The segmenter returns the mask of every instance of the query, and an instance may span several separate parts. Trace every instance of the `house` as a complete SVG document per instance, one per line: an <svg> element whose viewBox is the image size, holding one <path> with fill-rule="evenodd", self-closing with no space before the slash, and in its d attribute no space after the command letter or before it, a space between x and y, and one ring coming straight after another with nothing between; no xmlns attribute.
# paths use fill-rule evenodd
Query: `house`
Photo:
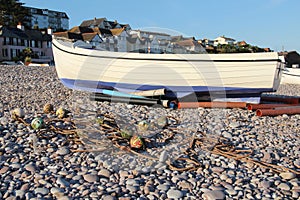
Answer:
<svg viewBox="0 0 300 200"><path fill-rule="evenodd" d="M131 52L136 51L140 49L141 41L138 36L137 32L133 31L131 31L130 33L129 31L127 38L126 36L126 40L127 52Z"/></svg>
<svg viewBox="0 0 300 200"><path fill-rule="evenodd" d="M54 33L55 36L59 37L63 37L74 40L74 41L81 40L87 43L92 45L94 47L103 48L109 51L126 51L126 41L125 37L128 35L124 32L124 28L108 29L98 28L100 27L96 26L90 25L92 26L87 26L83 27L79 26L76 26L67 31Z"/></svg>
<svg viewBox="0 0 300 200"><path fill-rule="evenodd" d="M94 47L95 47L100 44L103 43L103 40L98 33L94 32L92 33L83 33L82 36L83 41L84 41L89 44L90 44Z"/></svg>
<svg viewBox="0 0 300 200"><path fill-rule="evenodd" d="M39 29L46 29L50 27L55 31L64 30L68 30L69 28L69 19L68 15L64 12L55 11L46 9L42 9L30 7L24 7L29 10L30 15L30 24L27 24L27 26L32 28L35 27Z"/></svg>
<svg viewBox="0 0 300 200"><path fill-rule="evenodd" d="M173 52L176 53L204 53L205 51L205 49L203 47L202 41L194 39L196 38L194 37L184 37L181 35L179 36L172 36L171 42L172 44Z"/></svg>
<svg viewBox="0 0 300 200"><path fill-rule="evenodd" d="M112 21L108 21L107 18L93 18L95 19L88 20L84 20L80 25L80 27L86 27L93 28L97 27L103 29L113 29L124 28L127 32L127 30L131 30L131 28L129 24L120 24L116 21L118 20Z"/></svg>
<svg viewBox="0 0 300 200"><path fill-rule="evenodd" d="M97 28L95 30L92 28L87 27L75 26L76 27L72 27L69 31L68 29L68 32L79 34L84 33L93 33L98 31L95 31Z"/></svg>
<svg viewBox="0 0 300 200"><path fill-rule="evenodd" d="M205 49L207 53L216 53L217 52L214 46L206 46Z"/></svg>
<svg viewBox="0 0 300 200"><path fill-rule="evenodd" d="M126 38L128 37L128 34L126 30L126 27L122 26L124 27L112 29L110 30L112 34L114 37L114 44L116 41L115 48L114 46L115 50L115 51L122 52L127 52L127 42Z"/></svg>
<svg viewBox="0 0 300 200"><path fill-rule="evenodd" d="M230 38L223 36L219 36L221 37L217 37L214 41L214 46L218 46L220 43L220 45L224 45L228 44L232 45L236 42L235 39Z"/></svg>
<svg viewBox="0 0 300 200"><path fill-rule="evenodd" d="M61 32L57 32L53 34L54 36L59 37L66 38L71 40L74 41L74 42L79 40L82 41L87 42L85 43L89 44L94 47L98 46L103 43L103 40L99 33L95 31L91 28L85 28L83 29L79 27L74 27L68 31Z"/></svg>
<svg viewBox="0 0 300 200"><path fill-rule="evenodd" d="M82 34L78 33L74 33L69 31L66 31L62 32L57 32L52 34L57 37L66 38L72 40L72 41L83 40Z"/></svg>
<svg viewBox="0 0 300 200"><path fill-rule="evenodd" d="M134 32L138 37L140 45L139 44L139 49L145 49L146 52L159 53L166 52L170 51L170 46L172 37L169 34L151 31L139 30L135 30L130 32Z"/></svg>
<svg viewBox="0 0 300 200"><path fill-rule="evenodd" d="M204 53L205 51L205 50L200 43L192 38L193 39L182 40L175 43L180 46L185 48L186 52L182 52L185 53Z"/></svg>
<svg viewBox="0 0 300 200"><path fill-rule="evenodd" d="M200 39L200 43L203 45L201 46L208 47L214 46L214 40L210 40L210 39L205 38L201 40Z"/></svg>
<svg viewBox="0 0 300 200"><path fill-rule="evenodd" d="M110 24L108 22L107 24L107 19L105 18L95 18L91 20L84 20L80 25L80 27L85 27L94 28L96 27L106 29L110 29L112 28Z"/></svg>
<svg viewBox="0 0 300 200"><path fill-rule="evenodd" d="M269 48L263 48L264 52L271 52L273 51Z"/></svg>
<svg viewBox="0 0 300 200"><path fill-rule="evenodd" d="M241 47L249 46L247 45L249 44L245 41L241 41L237 42L237 45Z"/></svg>
<svg viewBox="0 0 300 200"><path fill-rule="evenodd" d="M31 48L35 56L32 58L32 62L47 63L53 61L53 56L51 47L52 35L51 37L52 30L49 28L47 33L39 30L30 29L26 29L20 24L16 27L0 26L0 42L1 46L0 53L0 61L7 61L16 60L20 59L22 50L27 47Z"/></svg>
<svg viewBox="0 0 300 200"><path fill-rule="evenodd" d="M291 51L287 52L283 52L279 53L280 56L284 56L285 60L287 64L287 67L290 67L299 68L300 64L300 56L298 52L294 51Z"/></svg>

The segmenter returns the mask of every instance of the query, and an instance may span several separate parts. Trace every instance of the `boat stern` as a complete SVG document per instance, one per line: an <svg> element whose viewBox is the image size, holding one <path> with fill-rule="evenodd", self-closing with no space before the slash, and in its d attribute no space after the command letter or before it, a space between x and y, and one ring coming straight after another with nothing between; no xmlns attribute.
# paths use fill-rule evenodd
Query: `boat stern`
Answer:
<svg viewBox="0 0 300 200"><path fill-rule="evenodd" d="M273 84L273 90L274 92L278 90L276 89L278 89L281 82L282 74L285 67L285 62L279 61L278 61L275 73Z"/></svg>

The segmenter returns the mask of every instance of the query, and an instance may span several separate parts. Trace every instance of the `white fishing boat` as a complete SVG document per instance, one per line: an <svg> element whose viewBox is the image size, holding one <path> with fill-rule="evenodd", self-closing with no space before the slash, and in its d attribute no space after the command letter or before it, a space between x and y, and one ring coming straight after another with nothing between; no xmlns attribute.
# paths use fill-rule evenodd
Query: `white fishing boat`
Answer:
<svg viewBox="0 0 300 200"><path fill-rule="evenodd" d="M286 84L300 84L300 68L285 68L283 71L281 83Z"/></svg>
<svg viewBox="0 0 300 200"><path fill-rule="evenodd" d="M193 94L199 97L211 98L215 94L216 98L221 96L230 97L257 97L264 92L271 92L276 91L280 83L283 66L277 52L263 53L215 54L160 54L104 51L103 49L91 48L87 45L77 45L65 39L53 37L53 51L56 69L58 76L64 85L73 89L84 90L96 93L100 93L120 96L129 94L129 98L133 95L140 96L158 96L163 99L172 99L181 98ZM154 91L147 95L142 95L146 92ZM157 91L163 91L158 94Z"/></svg>

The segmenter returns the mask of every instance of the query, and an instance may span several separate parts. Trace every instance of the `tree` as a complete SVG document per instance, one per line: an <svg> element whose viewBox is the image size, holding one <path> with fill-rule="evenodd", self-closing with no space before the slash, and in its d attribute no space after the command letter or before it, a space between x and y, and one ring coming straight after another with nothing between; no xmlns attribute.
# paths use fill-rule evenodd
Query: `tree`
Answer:
<svg viewBox="0 0 300 200"><path fill-rule="evenodd" d="M0 0L0 25L3 25L16 26L20 21L24 26L29 27L30 25L30 14L29 9L23 6L25 4L18 1L20 0Z"/></svg>
<svg viewBox="0 0 300 200"><path fill-rule="evenodd" d="M25 48L24 48L20 54L20 59L26 62L26 58L28 61L28 59L32 60L30 59L34 57L34 55L33 50L31 48L27 47Z"/></svg>

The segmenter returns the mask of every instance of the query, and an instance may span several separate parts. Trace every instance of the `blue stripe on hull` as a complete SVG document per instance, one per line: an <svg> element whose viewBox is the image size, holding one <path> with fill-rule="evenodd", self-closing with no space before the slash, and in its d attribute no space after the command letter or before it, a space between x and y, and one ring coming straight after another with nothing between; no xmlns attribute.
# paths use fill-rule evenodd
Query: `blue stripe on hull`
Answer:
<svg viewBox="0 0 300 200"><path fill-rule="evenodd" d="M166 89L166 97L173 98L180 98L186 96L190 94L195 93L199 96L214 93L222 95L239 97L260 96L261 93L266 92L273 92L273 88L249 88L227 87L221 87L199 86L161 86L145 85L141 85L121 83L114 83L97 81L79 80L68 79L62 78L61 80L64 85L70 89L81 90L96 93L105 93L109 90L115 90L126 93L138 91L142 91L160 89ZM123 93L119 94L115 93L113 94L121 97Z"/></svg>

